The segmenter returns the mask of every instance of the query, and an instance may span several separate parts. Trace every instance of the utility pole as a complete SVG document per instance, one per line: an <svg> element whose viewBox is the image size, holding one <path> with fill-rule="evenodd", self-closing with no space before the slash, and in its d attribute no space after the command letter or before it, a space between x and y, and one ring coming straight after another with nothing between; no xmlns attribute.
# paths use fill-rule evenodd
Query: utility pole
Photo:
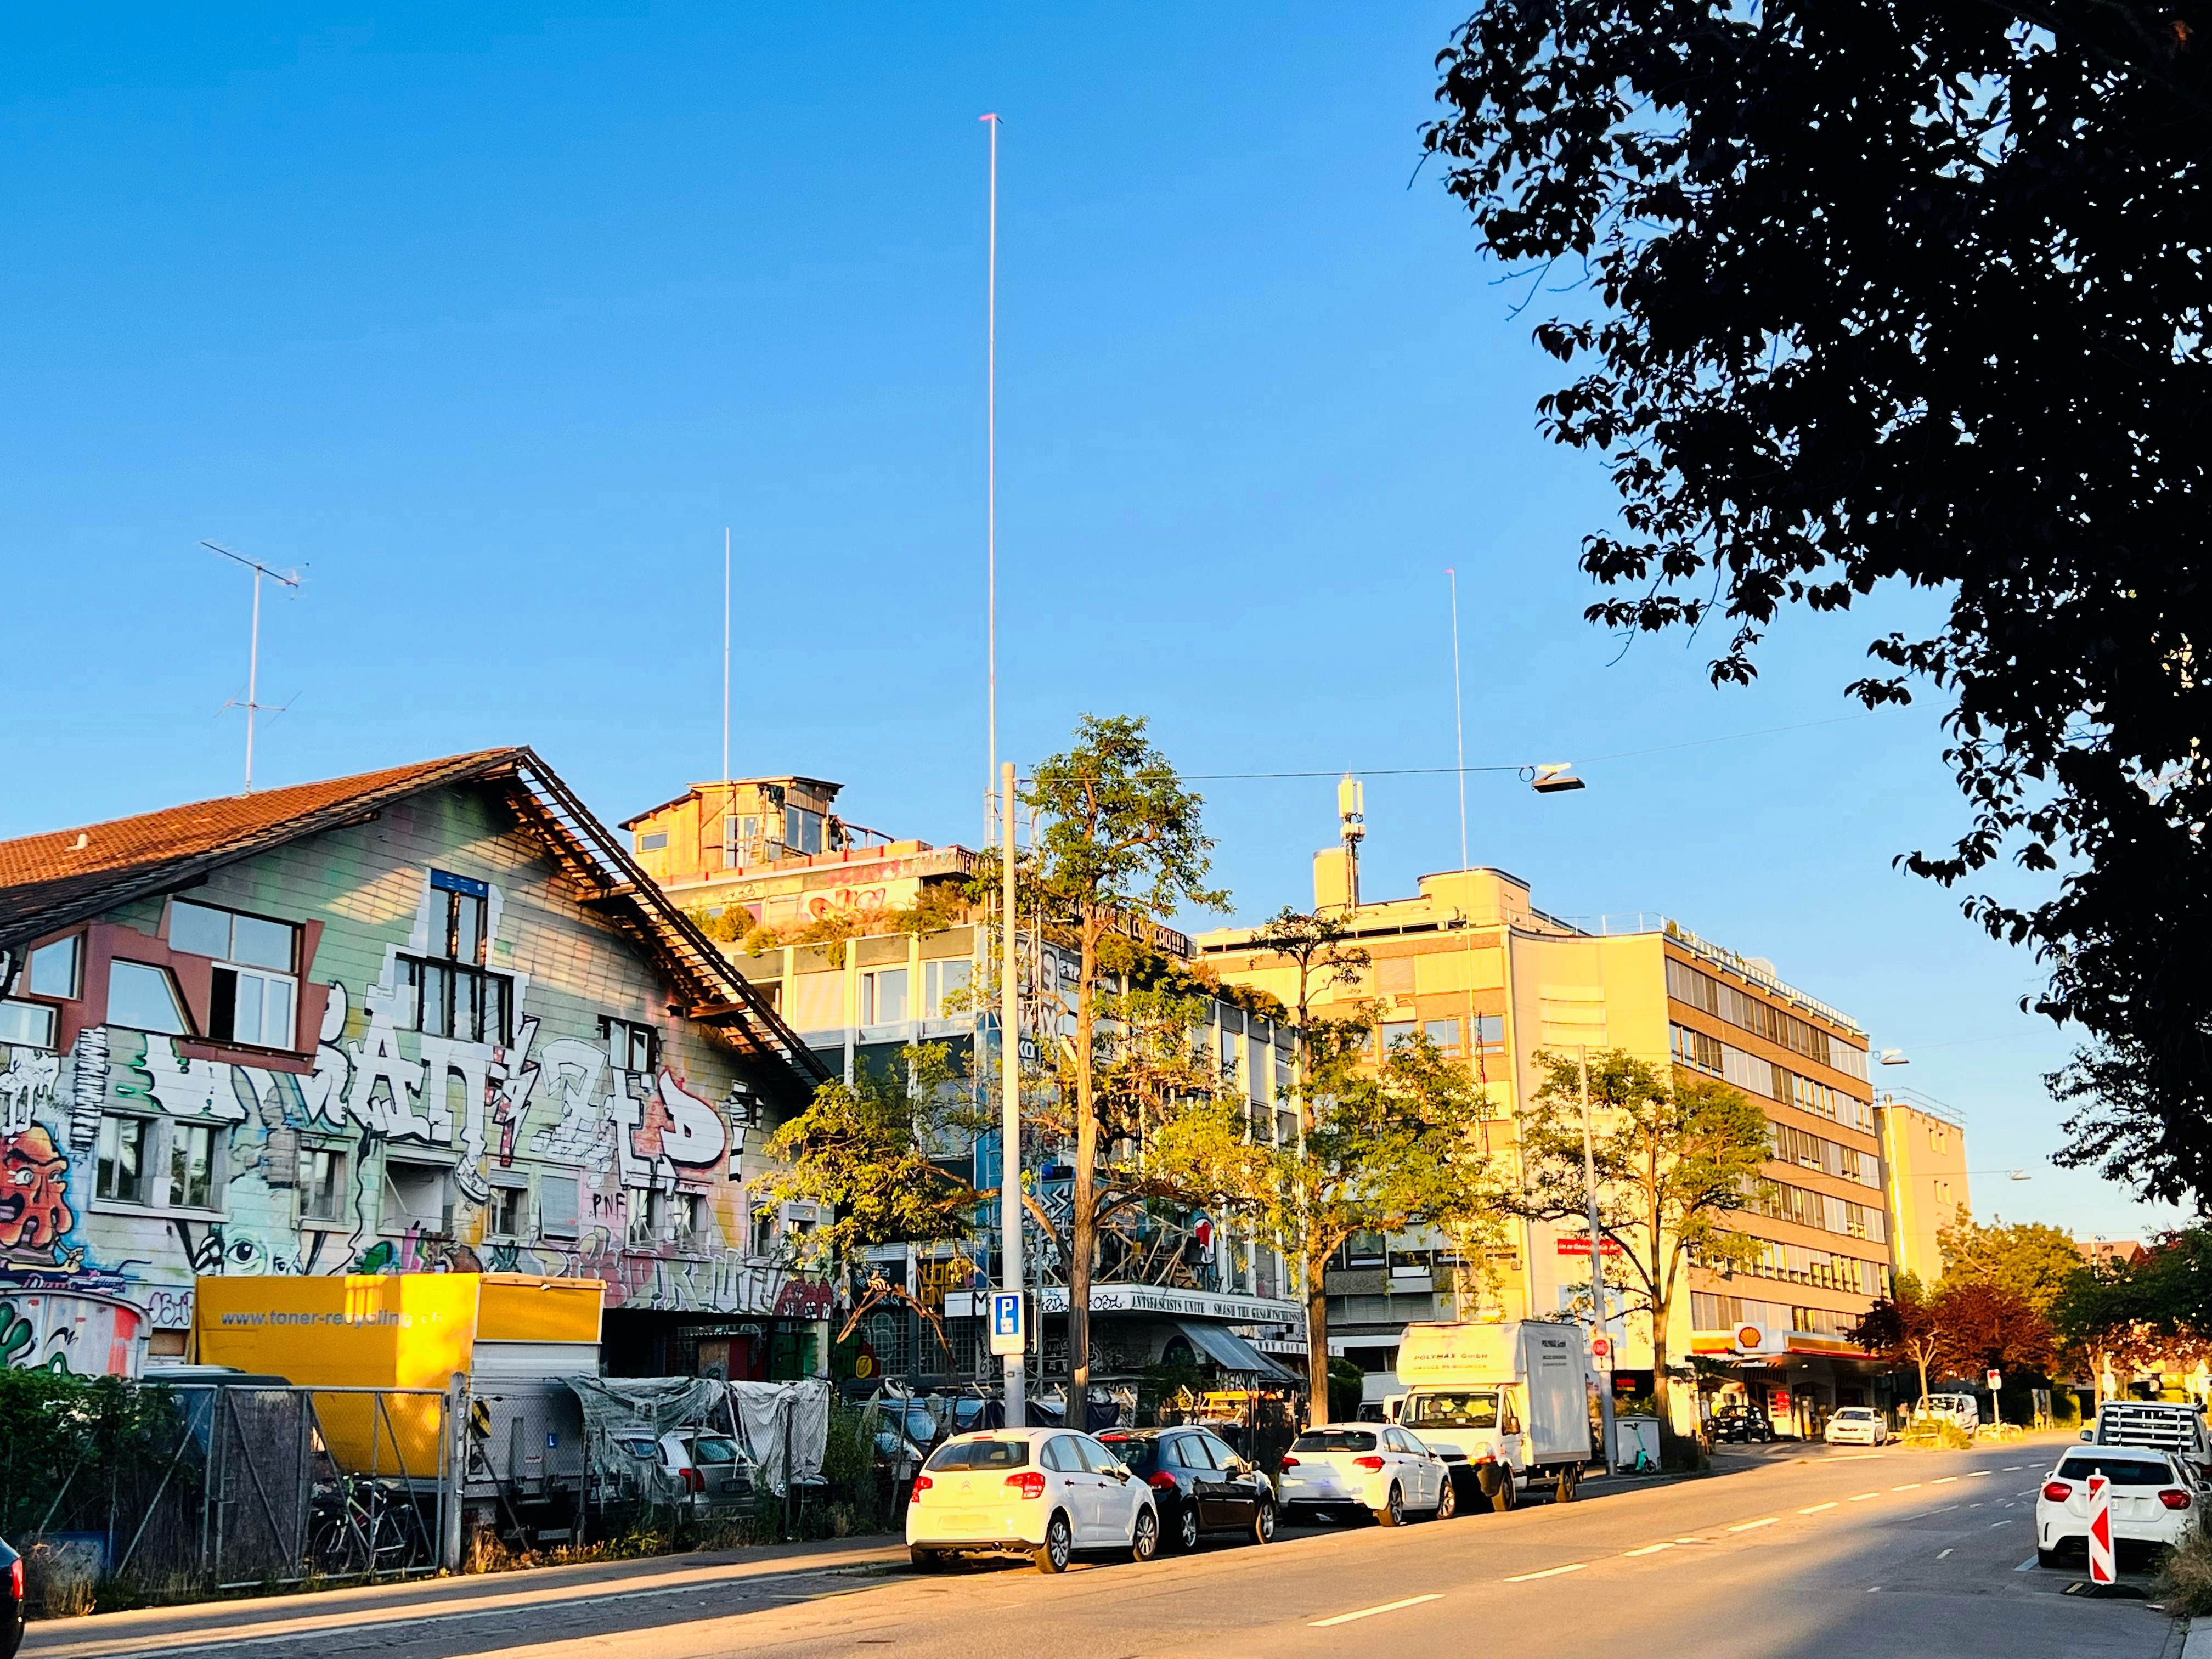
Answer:
<svg viewBox="0 0 2212 1659"><path fill-rule="evenodd" d="M1586 1044L1578 1044L1581 1111L1585 1156L1587 1211L1592 1291L1598 1333L1609 1337L1597 1183L1595 1170L1594 1140L1589 1107ZM1600 1372L1601 1433L1603 1448L1603 1468L1609 1474L1618 1457L1611 1374L1607 1370Z"/></svg>
<svg viewBox="0 0 2212 1659"><path fill-rule="evenodd" d="M730 741L731 593L731 531L726 526L725 537L724 587L722 656L722 734L720 780L726 783L730 777L729 755ZM725 816L732 809L726 802L734 799L726 793Z"/></svg>
<svg viewBox="0 0 2212 1659"><path fill-rule="evenodd" d="M995 450L995 283L997 211L997 156L1000 119L994 112L977 118L989 125L988 234L987 270L987 785L985 840L990 842L989 784L998 780L996 680Z"/></svg>
<svg viewBox="0 0 2212 1659"><path fill-rule="evenodd" d="M297 573L280 573L212 542L203 540L202 545L252 569L254 573L249 662L248 695L241 706L234 699L225 707L243 706L246 714L244 793L251 794L252 787L256 713L264 706L258 704L258 652L261 579L265 575L295 589L301 585ZM282 712L282 706L275 706L270 712Z"/></svg>
<svg viewBox="0 0 2212 1659"><path fill-rule="evenodd" d="M1016 940L1016 783L1014 765L1009 761L1000 767L1002 859L1000 952L1001 1174L1000 1204L1001 1217L1002 1291L1025 1296L1021 1199L1018 966ZM1006 1427L1025 1427L1025 1353L1003 1356ZM1042 1347L1041 1310L1025 1310L1024 1326Z"/></svg>

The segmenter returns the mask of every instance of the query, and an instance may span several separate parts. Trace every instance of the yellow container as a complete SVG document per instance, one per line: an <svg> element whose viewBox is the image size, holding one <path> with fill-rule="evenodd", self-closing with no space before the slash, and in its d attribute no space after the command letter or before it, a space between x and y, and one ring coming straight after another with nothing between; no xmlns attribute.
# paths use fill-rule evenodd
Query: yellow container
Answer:
<svg viewBox="0 0 2212 1659"><path fill-rule="evenodd" d="M417 1273L344 1276L209 1276L197 1279L194 1316L199 1362L276 1375L308 1388L445 1390L454 1374L470 1371L477 1340L597 1341L602 1285L599 1280L547 1279L516 1274ZM428 1396L324 1393L313 1400L325 1443L338 1467L349 1473L425 1480L439 1474L442 1401Z"/></svg>

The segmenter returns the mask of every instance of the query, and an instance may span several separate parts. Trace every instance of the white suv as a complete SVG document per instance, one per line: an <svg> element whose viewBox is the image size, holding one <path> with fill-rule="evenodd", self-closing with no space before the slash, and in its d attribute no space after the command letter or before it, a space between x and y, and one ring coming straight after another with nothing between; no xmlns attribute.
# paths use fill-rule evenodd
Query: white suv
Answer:
<svg viewBox="0 0 2212 1659"><path fill-rule="evenodd" d="M2066 1451L2041 1487L2036 1507L2038 1561L2046 1569L2061 1565L2061 1557L2086 1553L2089 1511L2089 1478L2101 1474L2109 1483L2109 1506L2116 1559L2123 1542L2142 1546L2171 1546L2179 1543L2196 1528L2203 1493L2189 1463L2179 1456L2153 1449L2083 1446Z"/></svg>
<svg viewBox="0 0 2212 1659"><path fill-rule="evenodd" d="M1001 1429L957 1436L936 1449L913 1482L904 1526L913 1563L924 1571L934 1569L946 1554L968 1551L1012 1551L1030 1555L1042 1572L1060 1573L1076 1553L1113 1550L1141 1563L1158 1552L1158 1519L1151 1489L1103 1443L1086 1435L1055 1429Z"/></svg>

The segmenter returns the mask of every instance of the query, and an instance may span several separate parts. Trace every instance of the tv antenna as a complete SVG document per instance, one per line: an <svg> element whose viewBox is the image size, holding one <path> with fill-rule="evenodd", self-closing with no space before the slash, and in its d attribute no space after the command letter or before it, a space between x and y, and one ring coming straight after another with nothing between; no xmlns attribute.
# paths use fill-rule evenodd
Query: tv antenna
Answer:
<svg viewBox="0 0 2212 1659"><path fill-rule="evenodd" d="M280 572L211 541L203 540L201 545L249 568L254 572L247 697L241 703L234 698L225 703L224 708L241 707L246 710L246 722L244 793L250 794L252 790L255 722L256 714L266 706L270 713L283 713L283 705L264 706L258 703L258 657L262 578L266 576L296 590L301 583L298 572Z"/></svg>

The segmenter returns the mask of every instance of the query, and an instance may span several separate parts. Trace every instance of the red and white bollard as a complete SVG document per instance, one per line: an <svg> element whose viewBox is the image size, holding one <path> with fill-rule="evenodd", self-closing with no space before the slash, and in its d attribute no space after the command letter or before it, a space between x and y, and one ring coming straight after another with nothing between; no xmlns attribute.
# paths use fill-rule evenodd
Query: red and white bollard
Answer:
<svg viewBox="0 0 2212 1659"><path fill-rule="evenodd" d="M2111 1585L2116 1579L2115 1561L2110 1510L2109 1481L2103 1474L2093 1474L2088 1480L2088 1505L2087 1553L2091 1580L2095 1585Z"/></svg>

